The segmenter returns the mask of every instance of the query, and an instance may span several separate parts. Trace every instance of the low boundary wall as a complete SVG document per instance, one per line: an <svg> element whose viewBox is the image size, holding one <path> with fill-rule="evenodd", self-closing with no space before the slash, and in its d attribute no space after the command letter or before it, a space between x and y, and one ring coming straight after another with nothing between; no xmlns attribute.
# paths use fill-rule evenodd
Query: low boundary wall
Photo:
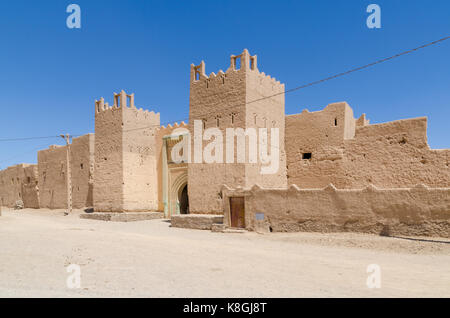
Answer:
<svg viewBox="0 0 450 318"><path fill-rule="evenodd" d="M450 238L450 188L429 188L424 185L418 185L412 188L392 189L379 189L371 185L363 189L337 189L331 184L323 189L299 189L295 184L286 189L265 189L256 185L249 189L223 187L222 192L224 212L224 224L230 226L230 210L229 197L245 196L245 224L247 229L257 231L290 232L306 231L313 232L359 232L389 235L432 236Z"/></svg>

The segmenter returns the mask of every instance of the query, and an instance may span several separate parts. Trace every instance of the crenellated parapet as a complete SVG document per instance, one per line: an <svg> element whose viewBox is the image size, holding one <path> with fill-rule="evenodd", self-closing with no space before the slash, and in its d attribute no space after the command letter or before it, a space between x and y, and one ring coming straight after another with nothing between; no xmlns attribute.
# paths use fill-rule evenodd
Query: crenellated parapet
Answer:
<svg viewBox="0 0 450 318"><path fill-rule="evenodd" d="M135 104L134 93L128 94L123 90L119 93L114 93L113 98L113 104L109 105L102 96L99 100L95 100L95 112L96 116L103 113L108 112L113 112L118 110L130 112L138 119L154 122L159 124L160 117L160 113L156 113L153 111L145 110L142 108L137 108Z"/></svg>
<svg viewBox="0 0 450 318"><path fill-rule="evenodd" d="M187 133L188 125L183 121L179 123L177 122L173 123L175 124L162 125L156 129L155 134L156 135L158 140L161 140L171 135L175 132L176 133L181 131L176 131L179 129L184 129Z"/></svg>
<svg viewBox="0 0 450 318"><path fill-rule="evenodd" d="M208 76L206 73L206 68L204 60L198 65L191 64L190 81L192 85L205 85L207 89L212 86L217 86L217 84L226 84L227 80L232 74L245 73L254 75L259 80L259 84L270 87L274 90L284 89L284 84L267 74L258 70L257 55L251 55L247 49L244 49L242 53L238 55L230 55L230 64L228 68L225 72L223 70L219 70L217 74L212 71Z"/></svg>
<svg viewBox="0 0 450 318"><path fill-rule="evenodd" d="M158 130L171 130L179 128L187 128L187 124L183 121L179 122L181 123L176 122L172 124L168 124L167 126L163 125L156 129Z"/></svg>
<svg viewBox="0 0 450 318"><path fill-rule="evenodd" d="M149 120L153 121L159 125L160 119L160 114L161 113L152 111L141 109L143 108L140 108L135 110L136 117L142 117L148 120Z"/></svg>

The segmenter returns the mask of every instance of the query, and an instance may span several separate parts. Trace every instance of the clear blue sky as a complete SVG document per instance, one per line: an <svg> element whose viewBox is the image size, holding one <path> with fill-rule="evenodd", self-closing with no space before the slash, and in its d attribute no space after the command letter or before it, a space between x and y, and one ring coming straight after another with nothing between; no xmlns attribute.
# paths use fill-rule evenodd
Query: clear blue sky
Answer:
<svg viewBox="0 0 450 318"><path fill-rule="evenodd" d="M161 112L161 122L177 121L188 116L190 64L205 60L207 73L229 68L229 55L241 53L244 47L257 56L259 69L285 83L287 89L319 79L417 46L426 42L450 35L450 1L446 0L370 0L328 1L322 0L258 1L110 1L82 0L10 1L0 0L0 138L56 135L61 133L82 134L94 131L94 100L102 96L111 104L113 92L123 90L135 93L137 106ZM356 117L366 112L372 123L376 123L411 117L428 116L428 138L431 148L450 148L450 40L440 44L357 73L286 95L286 113L293 114L307 108L311 111L320 110L330 102L347 101L354 110ZM56 138L15 142L0 142L0 168L23 162L37 162L37 149L64 142ZM368 29L366 25L366 6L373 2L381 6L382 29ZM82 28L78 30L66 28L66 8L71 2L81 6Z"/></svg>

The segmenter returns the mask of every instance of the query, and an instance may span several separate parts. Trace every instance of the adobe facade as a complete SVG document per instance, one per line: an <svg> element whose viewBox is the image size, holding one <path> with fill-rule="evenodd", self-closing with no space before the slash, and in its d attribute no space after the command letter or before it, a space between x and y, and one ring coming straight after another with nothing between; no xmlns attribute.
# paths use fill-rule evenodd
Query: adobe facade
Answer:
<svg viewBox="0 0 450 318"><path fill-rule="evenodd" d="M341 189L360 189L370 184L380 188L404 188L413 187L418 184L424 184L430 187L450 187L450 149L436 150L430 149L427 142L427 117L416 118L371 125L364 115L355 120L351 107L346 103L329 104L323 111L311 112L305 110L299 114L286 116L286 141L288 180L289 184L295 184L301 188L322 188L331 183ZM305 155L311 156L305 160Z"/></svg>
<svg viewBox="0 0 450 318"><path fill-rule="evenodd" d="M22 201L25 206L32 208L39 208L38 175L38 169L37 165L25 164L19 164L0 171L0 206L14 207L17 201Z"/></svg>
<svg viewBox="0 0 450 318"><path fill-rule="evenodd" d="M239 226L254 230L259 223L275 231L338 229L342 230L377 231L388 223L399 233L406 233L409 228L421 232L419 224L428 224L422 234L440 235L450 228L449 190L450 186L450 149L430 150L427 141L427 119L423 117L371 125L365 114L356 119L350 106L344 102L330 104L320 111L285 115L285 85L259 70L257 57L244 50L240 55L231 55L228 69L207 75L205 62L190 67L189 123L161 126L159 113L135 107L134 94L114 93L112 106L102 98L95 102L95 133L73 139L71 146L72 192L75 207L93 207L96 212L163 211L166 217L181 214L223 214L225 223L231 227L232 206L242 204L243 218ZM66 146L53 146L38 152L38 165L19 165L0 172L0 195L2 205L12 206L18 198L23 198L26 207L64 208L66 204L65 163ZM261 161L251 162L247 153L243 162L239 158L239 135L226 135L229 127L247 133L248 129L266 129L270 144L276 141L279 154L279 166L275 173L261 174ZM219 132L225 137L220 141L226 149L226 142L232 140L232 163L227 163L223 152L223 163L209 162L195 154L195 147L207 148L212 139L202 135L206 130ZM174 160L172 150L181 143L189 144L190 162ZM243 139L245 148L249 149L250 135Z"/></svg>

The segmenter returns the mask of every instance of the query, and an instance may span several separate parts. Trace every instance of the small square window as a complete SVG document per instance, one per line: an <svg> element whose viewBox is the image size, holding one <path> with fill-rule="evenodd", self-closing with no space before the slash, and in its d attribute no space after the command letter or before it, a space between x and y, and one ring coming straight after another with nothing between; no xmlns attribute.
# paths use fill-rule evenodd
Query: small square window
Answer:
<svg viewBox="0 0 450 318"><path fill-rule="evenodd" d="M302 155L302 159L306 160L310 160L312 157L312 153L303 153Z"/></svg>

